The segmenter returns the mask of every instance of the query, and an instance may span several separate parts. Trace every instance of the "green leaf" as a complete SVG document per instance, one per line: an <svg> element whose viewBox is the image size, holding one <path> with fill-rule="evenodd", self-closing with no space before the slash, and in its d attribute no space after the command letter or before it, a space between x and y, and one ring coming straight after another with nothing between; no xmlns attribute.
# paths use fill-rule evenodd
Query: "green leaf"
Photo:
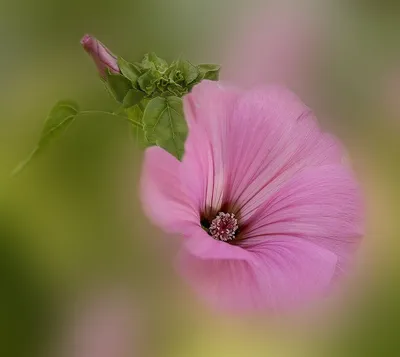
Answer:
<svg viewBox="0 0 400 357"><path fill-rule="evenodd" d="M145 55L141 63L144 68L149 69L155 69L162 72L166 71L168 67L168 63L163 59L159 58L154 52L152 52Z"/></svg>
<svg viewBox="0 0 400 357"><path fill-rule="evenodd" d="M156 143L151 143L146 137L143 127L141 129L140 127L136 125L132 125L132 130L131 132L133 137L135 141L139 146L140 147L144 149L151 146L155 144ZM143 123L143 111L141 107L141 105L137 104L125 110L125 112L129 119L135 122Z"/></svg>
<svg viewBox="0 0 400 357"><path fill-rule="evenodd" d="M70 123L71 124L75 117L79 112L79 107L76 102L67 100L65 101L60 101L53 107L48 116L45 122L40 139L41 144L45 140L51 139L55 135L57 135L61 132L65 131Z"/></svg>
<svg viewBox="0 0 400 357"><path fill-rule="evenodd" d="M109 72L111 71L106 71L106 86L110 93L118 102L122 103L129 90L132 89L132 85L131 81L122 75L120 74L114 74Z"/></svg>
<svg viewBox="0 0 400 357"><path fill-rule="evenodd" d="M215 81L219 79L219 74L221 67L220 65L212 64L201 64L197 66L200 73L198 80L198 82L204 79L214 80Z"/></svg>
<svg viewBox="0 0 400 357"><path fill-rule="evenodd" d="M170 82L169 81L169 80L163 77L157 81L157 88L160 93L165 92Z"/></svg>
<svg viewBox="0 0 400 357"><path fill-rule="evenodd" d="M142 109L143 113L146 107L150 101L152 99L146 98L145 98L139 103L139 107Z"/></svg>
<svg viewBox="0 0 400 357"><path fill-rule="evenodd" d="M145 92L148 95L152 95L156 88L156 82L161 78L161 74L155 70L151 69L138 78L138 84L141 90Z"/></svg>
<svg viewBox="0 0 400 357"><path fill-rule="evenodd" d="M178 84L172 83L174 84L169 84L167 87L168 92L162 94L164 95L161 96L167 96L165 97L171 96L171 94L180 98L181 97L188 92L188 90Z"/></svg>
<svg viewBox="0 0 400 357"><path fill-rule="evenodd" d="M179 68L183 76L184 80L187 85L195 81L197 77L198 77L200 73L199 69L188 61L184 60L180 60L179 63Z"/></svg>
<svg viewBox="0 0 400 357"><path fill-rule="evenodd" d="M171 96L166 98L160 97L152 98L144 110L143 120L144 128L147 139L151 142L155 142L156 144L170 153L180 160L184 153L184 144L187 136L188 130L187 124L184 118L182 101L179 97Z"/></svg>
<svg viewBox="0 0 400 357"><path fill-rule="evenodd" d="M27 159L21 162L15 169L12 173L12 177L17 174L26 167L26 166L43 148L47 146L52 139L54 139L66 131L69 126L74 120L76 116L79 112L79 107L75 102L71 101L59 101L52 109L49 114L44 124L40 138L38 143L36 147L30 154Z"/></svg>
<svg viewBox="0 0 400 357"><path fill-rule="evenodd" d="M137 64L130 63L122 58L120 58L122 57L118 58L118 65L123 76L124 76L131 81L133 85L137 82L137 79L141 76L142 72L140 66Z"/></svg>
<svg viewBox="0 0 400 357"><path fill-rule="evenodd" d="M179 65L180 61L178 60L176 60L172 62L165 74L168 79L169 79L171 83L183 83L184 81L184 77L180 69L179 70Z"/></svg>
<svg viewBox="0 0 400 357"><path fill-rule="evenodd" d="M142 100L145 95L144 93L135 89L130 89L125 97L123 101L123 105L126 109L127 108L131 107L137 104Z"/></svg>

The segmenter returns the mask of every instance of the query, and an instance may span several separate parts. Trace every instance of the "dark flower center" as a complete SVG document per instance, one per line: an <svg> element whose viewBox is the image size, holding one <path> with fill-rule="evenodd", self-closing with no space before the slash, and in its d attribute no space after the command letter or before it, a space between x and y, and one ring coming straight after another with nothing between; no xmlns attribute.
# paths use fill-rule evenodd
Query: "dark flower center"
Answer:
<svg viewBox="0 0 400 357"><path fill-rule="evenodd" d="M234 239L236 232L238 229L238 222L233 213L229 213L219 212L217 216L212 220L210 225L208 229L208 232L214 239L226 242Z"/></svg>

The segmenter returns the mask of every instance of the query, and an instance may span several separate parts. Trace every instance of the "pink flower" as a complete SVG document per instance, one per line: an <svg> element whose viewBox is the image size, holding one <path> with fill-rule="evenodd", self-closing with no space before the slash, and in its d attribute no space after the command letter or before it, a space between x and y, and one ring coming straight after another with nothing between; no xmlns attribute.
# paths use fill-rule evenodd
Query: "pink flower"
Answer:
<svg viewBox="0 0 400 357"><path fill-rule="evenodd" d="M312 112L291 92L283 87L271 85L242 92L218 82L202 81L184 100L184 109L189 128L183 161L179 161L160 148L154 147L146 150L142 180L142 198L147 215L165 231L183 236L183 246L179 256L179 269L193 289L215 306L230 309L269 308L278 309L303 303L322 296L331 287L335 277L343 273L362 234L361 199L358 186L349 169L343 165L341 147L333 137L321 131Z"/></svg>
<svg viewBox="0 0 400 357"><path fill-rule="evenodd" d="M110 69L111 72L118 73L120 72L117 62L117 58L99 41L95 38L87 34L81 39L81 43L86 52L91 56L95 63L101 76L104 77L106 68Z"/></svg>

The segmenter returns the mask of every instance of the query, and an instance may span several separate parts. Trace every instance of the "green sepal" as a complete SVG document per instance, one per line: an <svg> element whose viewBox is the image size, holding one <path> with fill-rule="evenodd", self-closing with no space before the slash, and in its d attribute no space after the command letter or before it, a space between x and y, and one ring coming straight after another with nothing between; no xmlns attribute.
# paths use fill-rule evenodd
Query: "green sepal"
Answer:
<svg viewBox="0 0 400 357"><path fill-rule="evenodd" d="M206 79L216 81L219 79L219 74L221 67L220 65L212 64L201 64L196 67L198 68L200 73L198 79L195 81L199 82L204 79Z"/></svg>
<svg viewBox="0 0 400 357"><path fill-rule="evenodd" d="M142 74L142 69L140 65L135 63L131 63L120 57L119 57L117 62L121 72L123 76L130 80L134 88L137 81L137 80Z"/></svg>
<svg viewBox="0 0 400 357"><path fill-rule="evenodd" d="M167 97L158 97L151 99L144 110L143 119L144 129L146 137L149 142L154 142L160 147L164 149L180 160L182 159L184 151L184 144L188 133L188 129L183 112L183 107L181 98L173 96Z"/></svg>
<svg viewBox="0 0 400 357"><path fill-rule="evenodd" d="M188 90L184 87L183 87L178 84L172 83L167 86L167 92L162 93L162 96L167 97L173 95L171 96L176 96L180 98L188 92Z"/></svg>
<svg viewBox="0 0 400 357"><path fill-rule="evenodd" d="M105 80L106 87L114 99L122 104L129 90L133 88L130 80L124 76L120 74L111 73L109 70L107 70Z"/></svg>
<svg viewBox="0 0 400 357"><path fill-rule="evenodd" d="M145 95L146 94L141 91L134 89L130 89L126 95L123 101L123 107L128 108L133 106L137 104L144 98Z"/></svg>
<svg viewBox="0 0 400 357"><path fill-rule="evenodd" d="M145 55L141 63L142 67L146 69L154 69L160 72L165 72L168 68L168 64L164 59L160 58L153 52L146 54Z"/></svg>
<svg viewBox="0 0 400 357"><path fill-rule="evenodd" d="M153 94L157 87L157 81L161 80L161 75L158 71L154 69L150 69L138 78L138 82L139 88L149 96Z"/></svg>
<svg viewBox="0 0 400 357"><path fill-rule="evenodd" d="M178 65L178 67L183 76L185 84L188 85L194 82L198 77L200 73L200 70L195 66L188 61L184 60L179 60Z"/></svg>
<svg viewBox="0 0 400 357"><path fill-rule="evenodd" d="M173 61L167 71L166 74L170 81L170 83L178 84L180 85L184 83L185 82L185 78L182 72L179 67L180 67L180 60L175 60L177 61Z"/></svg>

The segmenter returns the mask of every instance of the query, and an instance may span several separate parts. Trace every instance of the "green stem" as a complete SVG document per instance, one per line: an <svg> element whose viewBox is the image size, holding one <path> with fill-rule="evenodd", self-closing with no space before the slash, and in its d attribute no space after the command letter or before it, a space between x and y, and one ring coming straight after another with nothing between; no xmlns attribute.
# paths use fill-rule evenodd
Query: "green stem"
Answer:
<svg viewBox="0 0 400 357"><path fill-rule="evenodd" d="M124 116L120 115L115 113L102 111L94 110L92 111L80 111L77 115L77 116L82 115L94 115L98 114L105 115L103 114L110 115L116 117L118 117L124 119L128 121L132 124L140 128L143 128L143 126L141 123Z"/></svg>
<svg viewBox="0 0 400 357"><path fill-rule="evenodd" d="M28 164L33 158L35 156L36 156L40 149L39 145L38 147L37 145L36 148L29 154L28 158L18 164L18 166L11 172L10 177L13 178L17 176Z"/></svg>
<svg viewBox="0 0 400 357"><path fill-rule="evenodd" d="M125 116L114 113L94 110L95 111L83 111L79 112L74 115L67 117L67 119L75 116L84 115L109 115L121 118L125 120L129 121L130 124L143 129L143 125L141 123L131 119ZM14 169L10 175L12 178L18 175L29 163L37 154L41 148L41 142L39 141L39 143L35 149L31 152L28 158L23 161ZM44 135L46 136L52 133L58 127L54 127ZM40 140L43 140L43 135L42 137Z"/></svg>

